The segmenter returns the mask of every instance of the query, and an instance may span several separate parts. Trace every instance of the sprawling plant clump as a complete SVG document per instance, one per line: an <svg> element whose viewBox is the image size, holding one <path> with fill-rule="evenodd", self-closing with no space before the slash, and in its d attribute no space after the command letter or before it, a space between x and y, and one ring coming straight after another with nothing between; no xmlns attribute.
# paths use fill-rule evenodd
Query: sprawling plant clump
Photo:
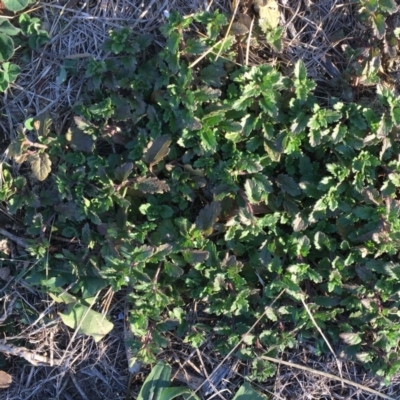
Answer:
<svg viewBox="0 0 400 400"><path fill-rule="evenodd" d="M130 327L137 340L131 344L135 356L150 362L166 342L164 332L172 330L196 347L202 343L210 330L217 336L213 345L225 355L241 338L268 304L285 291L252 335L246 337L247 348L239 350L240 357L251 357L254 342L273 355L305 339L320 337L300 299L306 300L315 320L332 344L343 343L348 354L373 367L376 372L387 377L398 371L400 268L397 254L400 247L400 204L398 198L400 179L399 142L400 100L382 86L377 94L384 112L378 115L373 109L333 99L329 107L320 106L313 95L314 83L307 78L303 63L296 63L293 79L285 77L268 65L240 68L234 63L236 40L232 35L222 40L219 32L228 24L223 15L205 13L185 18L172 14L164 31L168 45L148 62L137 65L137 57L147 51L151 37L131 38L128 29L111 33L108 49L115 55L106 61L91 61L86 71L91 83L86 91L92 102L77 107L80 115L65 136L52 133L43 118L26 126L39 134L34 148L23 132L8 152L18 162L31 162L24 175L14 179L9 168L4 171L5 182L0 193L10 213L21 218L34 242L26 251L39 260L26 279L50 291L58 301L69 304L62 315L64 322L76 328L76 315L84 315L99 290L111 284L115 291L130 284ZM213 326L189 322L185 308L193 299L204 305L204 312L217 317ZM82 332L100 336L108 331L92 309L94 324L78 324ZM183 30L194 21L206 28L200 39L186 38ZM322 338L317 340L317 352L328 351ZM70 296L61 293L70 285Z"/></svg>

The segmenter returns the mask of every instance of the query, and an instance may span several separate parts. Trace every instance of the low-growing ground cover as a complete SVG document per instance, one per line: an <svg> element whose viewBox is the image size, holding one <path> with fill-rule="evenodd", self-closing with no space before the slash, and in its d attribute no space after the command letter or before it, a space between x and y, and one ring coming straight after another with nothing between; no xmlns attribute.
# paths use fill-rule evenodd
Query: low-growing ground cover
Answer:
<svg viewBox="0 0 400 400"><path fill-rule="evenodd" d="M400 101L394 88L379 78L381 62L374 53L380 42L336 79L342 90L327 98L318 98L327 87L310 80L302 60L283 72L267 63L248 66L252 24L231 21L219 11L185 16L171 10L167 24L160 29L165 39L161 51L151 35L136 36L128 28L112 30L103 48L110 53L104 60L90 59L85 65L86 82L66 129L58 130L47 112L26 120L9 146L2 167L1 199L9 222L1 229L4 257L2 271L22 282L26 290L39 290L49 296L51 303L41 315L19 302L24 324L43 323L51 328L56 314L74 333L65 348L69 351L77 334L90 335L97 343L121 323L127 339L130 373L141 363L154 363L161 353L170 362L167 352L175 340L200 349L212 343L213 353L250 364L249 378L263 384L277 372L273 360L301 345L312 344L314 356L333 353L338 365L344 360L353 360L389 382L398 375L399 310L398 213ZM383 2L370 11L378 40L387 40L380 20L395 11L395 4ZM373 100L356 96L359 80L370 83ZM113 297L125 303L123 314L113 319L109 311ZM261 24L253 39L265 34L272 47L275 29ZM14 268L7 257L28 263L22 271ZM52 355L41 363L63 363L66 358ZM10 339L19 335L10 323L4 331ZM361 57L356 49L347 49L349 57ZM388 33L397 37L395 28Z"/></svg>

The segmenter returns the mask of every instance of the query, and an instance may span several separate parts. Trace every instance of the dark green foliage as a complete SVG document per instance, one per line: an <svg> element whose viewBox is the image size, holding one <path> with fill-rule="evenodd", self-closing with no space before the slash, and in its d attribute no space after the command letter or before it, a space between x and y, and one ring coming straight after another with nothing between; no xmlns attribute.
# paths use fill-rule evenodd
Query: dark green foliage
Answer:
<svg viewBox="0 0 400 400"><path fill-rule="evenodd" d="M191 325L183 308L192 300L204 303L206 313L220 317L212 328L219 337L214 346L225 355L283 289L287 290L254 331L265 349L277 352L296 345L298 339L320 337L299 298L305 294L316 321L332 343L344 345L349 354L386 377L396 373L398 362L391 357L400 341L399 294L400 207L397 190L400 184L398 129L400 122L400 100L383 87L378 94L385 111L384 117L367 108L333 99L332 108L322 108L313 95L314 84L308 80L302 62L297 63L292 80L267 65L238 69L233 62L233 40L228 40L219 60L212 51L193 68L189 67L199 54L213 45L227 20L218 13L196 15L196 21L205 24L204 38L186 40L185 29L193 20L174 13L163 31L167 36L167 46L144 64L135 60L147 52L148 37L133 39L127 30L112 33L107 48L116 55L105 62L91 61L86 72L90 81L86 91L88 99L76 111L90 121L68 136L38 136L50 158L52 171L39 190L31 191L31 183L20 186L7 169L0 194L12 214L23 215L23 222L40 244L27 250L39 260L28 279L58 295L73 281L73 294L89 297L107 284L117 291L128 282L132 285L130 323L136 339L131 345L135 355L149 362L168 343L163 332L171 329L197 347L204 341L204 329ZM79 241L72 254L60 248L47 257L49 231ZM271 366L259 379L274 374ZM250 355L243 350L239 355L244 358Z"/></svg>

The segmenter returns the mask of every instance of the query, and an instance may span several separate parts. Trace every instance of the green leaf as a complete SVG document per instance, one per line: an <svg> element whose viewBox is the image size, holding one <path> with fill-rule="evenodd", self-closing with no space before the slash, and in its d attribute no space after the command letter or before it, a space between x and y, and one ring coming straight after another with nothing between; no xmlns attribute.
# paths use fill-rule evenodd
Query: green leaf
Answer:
<svg viewBox="0 0 400 400"><path fill-rule="evenodd" d="M158 399L159 400L170 400L180 396L188 395L186 398L194 400L199 400L201 399L190 390L190 389L182 387L174 387L172 388L167 388L162 391Z"/></svg>
<svg viewBox="0 0 400 400"><path fill-rule="evenodd" d="M3 78L6 82L11 83L15 81L21 70L18 66L9 62L4 62L2 66L3 70Z"/></svg>
<svg viewBox="0 0 400 400"><path fill-rule="evenodd" d="M301 190L298 184L291 176L284 174L279 174L276 180L277 184L281 189L282 191L287 193L291 195L292 196L297 196L301 194Z"/></svg>
<svg viewBox="0 0 400 400"><path fill-rule="evenodd" d="M316 296L313 298L316 304L327 308L332 308L337 306L340 304L341 298L339 297L329 296Z"/></svg>
<svg viewBox="0 0 400 400"><path fill-rule="evenodd" d="M283 27L278 27L273 29L266 32L266 40L268 43L276 52L280 53L282 50L282 35L284 30Z"/></svg>
<svg viewBox="0 0 400 400"><path fill-rule="evenodd" d="M348 332L344 333L339 334L340 337L346 344L351 345L356 345L361 343L362 341L362 339L359 333L355 333Z"/></svg>
<svg viewBox="0 0 400 400"><path fill-rule="evenodd" d="M121 182L124 182L128 177L130 173L133 169L133 163L131 162L127 162L125 163L124 163L115 169L115 178Z"/></svg>
<svg viewBox="0 0 400 400"><path fill-rule="evenodd" d="M294 70L294 74L295 78L302 82L304 82L307 78L307 71L305 67L304 63L302 60L298 60L295 65Z"/></svg>
<svg viewBox="0 0 400 400"><path fill-rule="evenodd" d="M178 51L180 40L181 42L181 36L178 32L174 31L175 32L171 32L168 36L167 43L167 47L170 52L174 54Z"/></svg>
<svg viewBox="0 0 400 400"><path fill-rule="evenodd" d="M244 186L246 195L248 199L251 204L256 204L262 201L266 201L268 197L268 193L272 193L273 191L272 185L270 181L266 177L261 174L256 174L253 178L247 179Z"/></svg>
<svg viewBox="0 0 400 400"><path fill-rule="evenodd" d="M249 383L245 382L239 389L236 394L232 400L267 400L267 397L257 392L253 389Z"/></svg>
<svg viewBox="0 0 400 400"><path fill-rule="evenodd" d="M208 251L200 250L189 250L183 252L183 256L186 262L193 265L197 264L201 264L205 262L208 258L209 257L209 253Z"/></svg>
<svg viewBox="0 0 400 400"><path fill-rule="evenodd" d="M170 366L162 362L158 362L154 367L146 379L138 395L137 400L149 400L151 399L156 400L160 400L161 393L170 386L171 368Z"/></svg>
<svg viewBox="0 0 400 400"><path fill-rule="evenodd" d="M151 166L153 166L157 164L165 158L169 153L170 149L169 147L172 141L170 135L163 135L156 138L150 146L146 152L143 157L143 161Z"/></svg>
<svg viewBox="0 0 400 400"><path fill-rule="evenodd" d="M382 39L384 37L386 30L386 25L384 16L381 14L372 14L371 17L375 35L378 39Z"/></svg>
<svg viewBox="0 0 400 400"><path fill-rule="evenodd" d="M319 231L315 233L314 238L314 245L316 249L321 250L325 247L329 250L330 250L330 244L329 237L324 233L320 231Z"/></svg>
<svg viewBox="0 0 400 400"><path fill-rule="evenodd" d="M41 181L45 180L51 171L51 166L52 164L48 154L44 153L33 153L35 154L30 154L28 157L28 161L30 162L31 168L35 178Z"/></svg>
<svg viewBox="0 0 400 400"><path fill-rule="evenodd" d="M209 129L203 129L200 133L202 147L203 147L205 151L214 153L216 151L216 147L217 143L214 130Z"/></svg>
<svg viewBox="0 0 400 400"><path fill-rule="evenodd" d="M6 61L10 58L11 58L14 52L14 43L12 39L7 35L2 33L0 33L0 62Z"/></svg>
<svg viewBox="0 0 400 400"><path fill-rule="evenodd" d="M6 8L11 11L16 12L20 11L27 7L29 0L3 0L3 2Z"/></svg>
<svg viewBox="0 0 400 400"><path fill-rule="evenodd" d="M15 27L10 23L8 19L0 17L0 32L7 35L12 36L13 36L17 35L20 31L21 30Z"/></svg>
<svg viewBox="0 0 400 400"><path fill-rule="evenodd" d="M80 303L76 303L64 313L59 313L60 317L67 326L75 330L80 326L78 333L92 336L96 343L99 341L112 330L114 325L101 314Z"/></svg>
<svg viewBox="0 0 400 400"><path fill-rule="evenodd" d="M379 0L379 7L380 11L381 11L388 14L394 14L398 9L398 7L395 1L396 0Z"/></svg>
<svg viewBox="0 0 400 400"><path fill-rule="evenodd" d="M196 227L207 235L211 234L214 226L221 211L221 206L220 202L214 201L204 207L200 212L196 220Z"/></svg>
<svg viewBox="0 0 400 400"><path fill-rule="evenodd" d="M393 123L390 117L389 119L385 114L382 114L381 120L379 124L379 127L377 133L378 137L381 138L388 136L388 135L391 131L393 127Z"/></svg>
<svg viewBox="0 0 400 400"><path fill-rule="evenodd" d="M362 1L363 6L371 13L373 13L377 10L378 6L378 0L366 0Z"/></svg>

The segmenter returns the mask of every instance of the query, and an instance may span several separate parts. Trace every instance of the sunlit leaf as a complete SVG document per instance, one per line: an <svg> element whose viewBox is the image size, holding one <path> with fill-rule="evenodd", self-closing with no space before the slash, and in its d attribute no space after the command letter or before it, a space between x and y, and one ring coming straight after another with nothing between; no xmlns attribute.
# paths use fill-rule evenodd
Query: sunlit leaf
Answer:
<svg viewBox="0 0 400 400"><path fill-rule="evenodd" d="M51 171L51 166L52 164L50 158L47 153L36 153L29 155L28 160L30 163L33 174L35 178L41 181L45 180L47 178Z"/></svg>
<svg viewBox="0 0 400 400"><path fill-rule="evenodd" d="M99 341L112 330L114 325L101 314L80 303L75 303L64 313L59 313L60 317L67 326L74 330L78 329L78 333L92 336L96 343Z"/></svg>

